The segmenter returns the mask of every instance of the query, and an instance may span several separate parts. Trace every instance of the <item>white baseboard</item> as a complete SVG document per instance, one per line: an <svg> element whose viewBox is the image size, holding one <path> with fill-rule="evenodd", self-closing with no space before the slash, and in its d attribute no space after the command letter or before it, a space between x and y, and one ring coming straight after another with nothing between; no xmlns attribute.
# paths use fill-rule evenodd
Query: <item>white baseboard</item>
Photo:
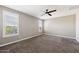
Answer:
<svg viewBox="0 0 79 59"><path fill-rule="evenodd" d="M45 35L49 35L54 36L63 37L67 38L76 39L75 37L69 37L67 36L55 35L44 33Z"/></svg>
<svg viewBox="0 0 79 59"><path fill-rule="evenodd" d="M35 37L42 35L43 34L38 34L40 35L36 35L29 37L18 40L11 42L4 44L0 45L0 47L1 47L11 44L19 42L25 40Z"/></svg>

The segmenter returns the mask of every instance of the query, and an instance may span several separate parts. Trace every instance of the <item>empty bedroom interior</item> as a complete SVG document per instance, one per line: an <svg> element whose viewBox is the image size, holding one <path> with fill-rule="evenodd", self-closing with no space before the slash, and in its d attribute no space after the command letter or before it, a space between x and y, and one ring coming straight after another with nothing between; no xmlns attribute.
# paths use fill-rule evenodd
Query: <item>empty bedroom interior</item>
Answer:
<svg viewBox="0 0 79 59"><path fill-rule="evenodd" d="M74 53L78 53L79 51L79 5L3 5L5 6L0 5L0 52L3 53L72 53L70 52Z"/></svg>

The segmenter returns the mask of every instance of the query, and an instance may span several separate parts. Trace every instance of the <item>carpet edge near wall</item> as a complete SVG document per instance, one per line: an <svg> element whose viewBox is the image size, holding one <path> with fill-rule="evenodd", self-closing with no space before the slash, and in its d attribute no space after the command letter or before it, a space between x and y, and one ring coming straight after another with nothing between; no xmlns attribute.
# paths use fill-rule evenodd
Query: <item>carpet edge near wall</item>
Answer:
<svg viewBox="0 0 79 59"><path fill-rule="evenodd" d="M45 35L49 35L54 36L63 37L67 38L76 39L76 37L69 37L67 36L55 35L44 33Z"/></svg>
<svg viewBox="0 0 79 59"><path fill-rule="evenodd" d="M6 46L10 44L16 43L24 40L30 39L34 37L36 37L41 35L43 34L38 34L40 35L36 35L29 37L18 40L11 42L4 44L0 45L0 47Z"/></svg>

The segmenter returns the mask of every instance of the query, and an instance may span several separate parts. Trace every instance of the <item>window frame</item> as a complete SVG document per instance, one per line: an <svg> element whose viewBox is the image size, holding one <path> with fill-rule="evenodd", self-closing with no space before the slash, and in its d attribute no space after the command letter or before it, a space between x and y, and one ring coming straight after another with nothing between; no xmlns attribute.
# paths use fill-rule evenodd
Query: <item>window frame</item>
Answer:
<svg viewBox="0 0 79 59"><path fill-rule="evenodd" d="M3 16L2 14L3 20L3 38L8 37L16 36L19 35L19 15L15 13L4 10L3 11ZM6 15L7 15L11 16L9 15L16 17L17 21L17 25L13 25L17 27L17 33L15 34L10 34L6 35L6 31L5 31L7 24L6 26L7 21L6 23L6 17L5 19Z"/></svg>

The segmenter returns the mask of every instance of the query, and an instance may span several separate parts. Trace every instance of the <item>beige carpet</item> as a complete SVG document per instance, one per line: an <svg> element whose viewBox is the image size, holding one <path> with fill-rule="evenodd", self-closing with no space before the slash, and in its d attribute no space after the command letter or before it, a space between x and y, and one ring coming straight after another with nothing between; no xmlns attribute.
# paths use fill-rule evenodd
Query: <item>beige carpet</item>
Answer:
<svg viewBox="0 0 79 59"><path fill-rule="evenodd" d="M42 35L31 39L26 40L13 44L3 47L0 48L0 52L3 53L3 52L6 53L78 53L79 51L79 43L74 39L65 38L61 37L52 36L46 35Z"/></svg>

